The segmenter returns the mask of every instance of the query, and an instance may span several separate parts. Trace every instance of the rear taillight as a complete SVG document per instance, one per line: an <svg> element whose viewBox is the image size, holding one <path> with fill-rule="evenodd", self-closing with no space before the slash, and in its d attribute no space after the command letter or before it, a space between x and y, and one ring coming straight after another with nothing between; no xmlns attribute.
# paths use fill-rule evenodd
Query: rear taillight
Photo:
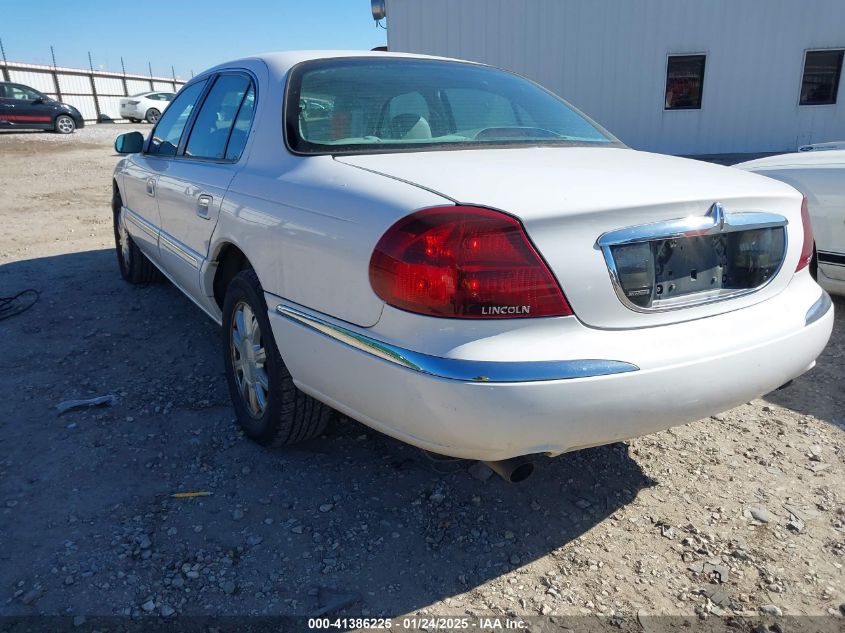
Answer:
<svg viewBox="0 0 845 633"><path fill-rule="evenodd" d="M800 258L795 272L797 272L809 265L812 260L813 256L814 239L810 217L808 207L808 201L805 195L802 202L801 213L801 217L803 228L803 243Z"/></svg>
<svg viewBox="0 0 845 633"><path fill-rule="evenodd" d="M409 311L432 316L462 318L516 318L571 315L572 311L555 279L525 234L519 221L505 213L483 208L458 205L425 209L407 216L389 228L377 244L370 261L370 282L376 294L388 304Z"/></svg>

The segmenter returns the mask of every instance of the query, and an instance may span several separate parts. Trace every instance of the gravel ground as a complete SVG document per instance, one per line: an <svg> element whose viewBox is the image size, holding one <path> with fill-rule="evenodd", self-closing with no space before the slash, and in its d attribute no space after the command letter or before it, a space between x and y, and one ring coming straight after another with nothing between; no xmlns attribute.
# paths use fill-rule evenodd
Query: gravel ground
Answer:
<svg viewBox="0 0 845 633"><path fill-rule="evenodd" d="M323 438L285 451L267 451L245 440L236 428L225 385L218 328L170 284L131 288L120 279L115 261L109 204L114 135L130 127L92 126L68 137L42 133L0 133L0 296L33 287L41 299L30 311L0 323L0 616L47 614L84 618L127 615L177 619L192 615L304 615L328 608L333 615L484 614L572 616L639 629L649 613L720 622L743 616L813 615L841 625L845 607L845 306L840 299L834 335L816 368L785 389L710 419L635 440L541 461L532 480L515 487L468 462L432 463L415 450L347 419L336 419ZM57 414L58 402L109 394L117 399L111 406ZM209 492L209 496L173 498L174 492Z"/></svg>

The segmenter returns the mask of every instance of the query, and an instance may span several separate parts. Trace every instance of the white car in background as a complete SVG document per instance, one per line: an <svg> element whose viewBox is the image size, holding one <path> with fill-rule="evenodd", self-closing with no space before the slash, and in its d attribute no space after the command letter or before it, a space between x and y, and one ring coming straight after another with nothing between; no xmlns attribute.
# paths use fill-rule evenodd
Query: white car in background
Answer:
<svg viewBox="0 0 845 633"><path fill-rule="evenodd" d="M788 183L804 194L812 221L815 243L815 254L811 269L819 284L830 292L845 296L845 141L804 146L798 152L768 157L738 164L736 167Z"/></svg>
<svg viewBox="0 0 845 633"><path fill-rule="evenodd" d="M120 113L121 117L137 123L143 120L155 124L174 97L175 93L163 91L156 92L147 92L141 93L120 99L119 104Z"/></svg>
<svg viewBox="0 0 845 633"><path fill-rule="evenodd" d="M264 446L289 444L320 435L333 409L432 453L484 460L509 481L525 479L533 467L524 455L550 455L634 437L715 414L775 389L811 368L831 335L833 312L830 299L809 274L813 242L800 194L785 184L727 167L631 150L558 97L518 75L475 63L400 54L307 51L264 55L220 65L194 78L181 90L146 140L138 131L119 136L114 147L124 155L114 171L112 208L119 270L130 283L148 283L163 274L223 328L225 369L236 416L246 435Z"/></svg>

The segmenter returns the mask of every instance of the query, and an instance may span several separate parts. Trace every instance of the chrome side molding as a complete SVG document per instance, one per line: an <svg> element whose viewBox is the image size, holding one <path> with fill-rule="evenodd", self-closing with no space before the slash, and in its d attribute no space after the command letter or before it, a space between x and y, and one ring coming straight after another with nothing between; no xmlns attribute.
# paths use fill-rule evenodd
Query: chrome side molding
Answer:
<svg viewBox="0 0 845 633"><path fill-rule="evenodd" d="M199 269L200 265L200 261L198 255L194 256L193 251L189 249L163 231L159 233L159 244L177 256L195 269Z"/></svg>
<svg viewBox="0 0 845 633"><path fill-rule="evenodd" d="M147 221L142 217L124 205L122 208L122 213L124 220L129 222L141 231L142 231L155 241L159 238L159 231L157 227Z"/></svg>
<svg viewBox="0 0 845 633"><path fill-rule="evenodd" d="M467 382L494 383L528 382L572 379L610 375L638 371L639 367L627 362L612 360L587 359L556 361L533 361L517 362L479 361L445 358L420 353L382 342L286 305L277 305L276 312L290 320L363 352L408 369L440 378Z"/></svg>
<svg viewBox="0 0 845 633"><path fill-rule="evenodd" d="M832 306L832 301L828 293L822 290L822 294L820 297L808 310L805 317L805 327L817 321L825 315Z"/></svg>

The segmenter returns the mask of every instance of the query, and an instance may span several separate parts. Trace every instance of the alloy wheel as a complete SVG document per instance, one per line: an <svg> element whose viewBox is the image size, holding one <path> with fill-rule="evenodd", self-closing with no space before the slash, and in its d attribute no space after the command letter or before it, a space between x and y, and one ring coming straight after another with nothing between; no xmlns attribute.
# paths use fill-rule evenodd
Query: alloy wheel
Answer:
<svg viewBox="0 0 845 633"><path fill-rule="evenodd" d="M118 244L122 260L127 270L128 270L130 263L130 237L126 228L122 211L118 223Z"/></svg>
<svg viewBox="0 0 845 633"><path fill-rule="evenodd" d="M266 409L269 386L269 380L265 365L266 361L266 351L263 344L260 326L251 307L246 302L238 302L234 309L230 333L230 352L238 390L249 412L253 417L260 418Z"/></svg>
<svg viewBox="0 0 845 633"><path fill-rule="evenodd" d="M75 124L71 118L67 116L60 116L56 121L56 126L59 132L63 134L69 134L73 132L75 128Z"/></svg>

